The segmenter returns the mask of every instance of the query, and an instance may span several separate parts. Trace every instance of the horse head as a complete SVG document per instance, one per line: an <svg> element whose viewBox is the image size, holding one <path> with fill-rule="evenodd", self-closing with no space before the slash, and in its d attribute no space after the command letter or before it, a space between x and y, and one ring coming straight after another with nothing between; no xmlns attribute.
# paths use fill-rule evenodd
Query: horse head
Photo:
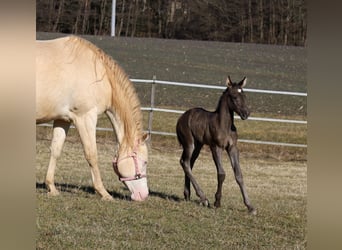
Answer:
<svg viewBox="0 0 342 250"><path fill-rule="evenodd" d="M146 173L148 157L148 151L146 141L148 138L148 134L144 134L140 139L136 140L135 144L133 148L125 149L121 152L119 152L118 156L114 159L113 163L113 167L115 172L119 177L120 181L122 181L131 193L132 200L137 201L143 201L148 197L149 193L147 182Z"/></svg>
<svg viewBox="0 0 342 250"><path fill-rule="evenodd" d="M235 83L231 81L230 76L228 76L226 82L227 88L227 92L230 98L229 99L229 103L230 109L231 109L238 114L241 118L243 120L247 119L249 117L250 113L249 109L247 105L246 96L243 90L247 82L247 78L245 76L239 83Z"/></svg>

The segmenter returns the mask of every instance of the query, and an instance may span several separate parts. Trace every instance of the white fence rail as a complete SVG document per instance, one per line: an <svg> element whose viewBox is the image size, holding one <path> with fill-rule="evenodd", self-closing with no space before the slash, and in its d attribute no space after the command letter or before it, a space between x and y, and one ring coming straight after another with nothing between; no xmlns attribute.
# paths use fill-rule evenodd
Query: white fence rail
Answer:
<svg viewBox="0 0 342 250"><path fill-rule="evenodd" d="M223 90L227 88L223 86L201 84L176 82L156 80L156 79L149 80L145 79L131 79L132 82L137 83L152 84L151 93L151 107L142 107L141 110L145 111L149 111L148 129L147 132L154 134L170 136L176 136L176 133L173 133L161 131L156 131L152 130L153 116L153 112L162 112L182 114L186 111L178 110L159 108L154 107L155 91L155 84L168 85L178 86L185 87L200 88L213 89L219 89ZM299 92L279 91L267 90L253 89L245 88L244 91L247 92L258 93L271 94L286 95L307 97L307 93ZM243 139L239 139L240 142L249 143L271 145L285 146L294 147L307 147L307 144L299 144L289 143L275 142ZM281 119L258 117L249 117L248 120L270 122L303 124L307 124L307 121L301 120ZM102 128L98 127L97 130L102 131L113 131L113 128ZM53 126L50 124L40 124L40 126ZM240 119L240 117L236 116L234 118Z"/></svg>

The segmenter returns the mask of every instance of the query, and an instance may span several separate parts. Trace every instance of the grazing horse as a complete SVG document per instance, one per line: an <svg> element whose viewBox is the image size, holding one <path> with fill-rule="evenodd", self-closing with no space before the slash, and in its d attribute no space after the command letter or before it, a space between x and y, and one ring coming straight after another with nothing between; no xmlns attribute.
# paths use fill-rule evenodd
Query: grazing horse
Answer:
<svg viewBox="0 0 342 250"><path fill-rule="evenodd" d="M183 148L183 152L181 156L180 162L185 174L185 181L184 192L185 200L190 200L190 180L203 206L209 206L209 202L204 193L199 186L192 173L192 169L197 158L204 144L209 146L216 166L218 183L214 206L219 208L221 204L222 185L225 178L225 172L221 163L221 157L223 150L226 150L230 159L234 172L236 181L240 188L243 197L244 203L247 207L250 213L255 214L256 212L249 200L243 181L242 174L239 163L239 152L237 146L237 130L234 124L234 111L244 120L247 119L250 113L246 103L246 97L243 91L243 87L245 86L247 81L246 77L238 83L233 83L228 75L227 83L227 87L220 98L216 109L213 113L200 108L194 108L187 111L178 119L176 129L178 140Z"/></svg>
<svg viewBox="0 0 342 250"><path fill-rule="evenodd" d="M83 146L85 157L90 167L93 185L96 191L105 200L112 200L113 198L104 187L99 171L96 141L96 127L98 115L105 112L114 128L118 142L118 149L117 156L113 163L114 171L130 191L132 200L141 201L145 200L149 193L147 184L146 171L148 156L146 143L147 135L142 132L142 116L140 108L140 103L132 83L122 68L108 55L88 41L76 36L69 36L62 38L44 41L36 41L36 124L53 121L53 135L51 145L51 154L46 177L46 184L50 195L59 195L54 183L54 174L57 160L61 154L62 148L71 123L77 128Z"/></svg>

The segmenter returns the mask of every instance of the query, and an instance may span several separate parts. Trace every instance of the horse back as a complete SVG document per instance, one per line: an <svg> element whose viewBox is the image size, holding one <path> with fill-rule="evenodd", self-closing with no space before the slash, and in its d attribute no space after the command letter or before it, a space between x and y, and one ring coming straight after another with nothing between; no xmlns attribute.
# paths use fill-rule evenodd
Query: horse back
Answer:
<svg viewBox="0 0 342 250"><path fill-rule="evenodd" d="M214 144L224 148L232 144L236 143L237 137L236 128L234 131L231 127L236 127L232 124L234 123L221 125L219 121L219 117L217 113L208 111L202 108L194 108L185 112L178 120L176 129L179 142L183 145L189 145L195 142L208 145Z"/></svg>
<svg viewBox="0 0 342 250"><path fill-rule="evenodd" d="M109 84L105 82L106 77L104 68L100 61L94 59L94 53L78 42L76 38L70 37L65 37L52 40L42 41L36 41L36 118L37 122L43 122L51 120L60 119L72 121L75 114L86 113L93 109L99 109L98 113L101 113L110 103L111 90Z"/></svg>
<svg viewBox="0 0 342 250"><path fill-rule="evenodd" d="M213 113L206 110L202 108L194 108L190 109L181 115L177 122L176 131L179 142L183 145L187 142L192 143L195 141L206 144L207 138L210 133L210 128L209 126L210 122L214 117Z"/></svg>

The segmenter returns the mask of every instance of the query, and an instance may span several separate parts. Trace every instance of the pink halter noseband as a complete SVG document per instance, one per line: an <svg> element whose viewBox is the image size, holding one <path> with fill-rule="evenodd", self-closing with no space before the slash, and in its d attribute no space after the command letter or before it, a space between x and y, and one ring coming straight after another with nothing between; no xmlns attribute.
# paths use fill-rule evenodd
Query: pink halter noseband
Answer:
<svg viewBox="0 0 342 250"><path fill-rule="evenodd" d="M128 155L120 159L117 159L116 156L113 160L113 167L114 171L118 174L120 182L121 181L129 181L136 180L147 177L146 174L142 174L139 168L137 152L135 151L133 151L131 155ZM131 157L133 159L135 167L135 175L131 177L121 177L121 176L118 170L118 163L121 161ZM145 163L146 161L142 159L140 159L141 161Z"/></svg>

